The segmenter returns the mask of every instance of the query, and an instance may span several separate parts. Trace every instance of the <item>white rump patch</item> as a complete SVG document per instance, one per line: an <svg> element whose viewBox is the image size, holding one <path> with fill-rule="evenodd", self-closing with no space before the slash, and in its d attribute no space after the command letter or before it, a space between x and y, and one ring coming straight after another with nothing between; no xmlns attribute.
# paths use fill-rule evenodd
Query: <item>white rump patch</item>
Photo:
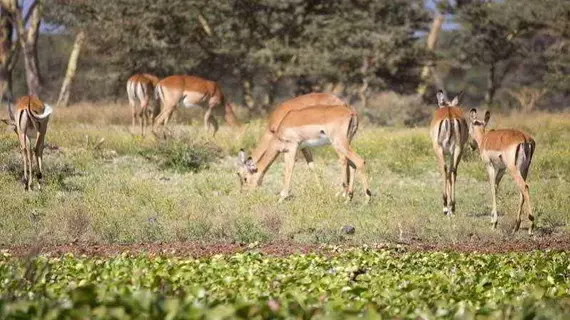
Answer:
<svg viewBox="0 0 570 320"><path fill-rule="evenodd" d="M53 110L53 108L49 105L44 103L44 112L41 114L34 114L34 118L35 117L39 119L44 119L48 117L48 116L52 114Z"/></svg>

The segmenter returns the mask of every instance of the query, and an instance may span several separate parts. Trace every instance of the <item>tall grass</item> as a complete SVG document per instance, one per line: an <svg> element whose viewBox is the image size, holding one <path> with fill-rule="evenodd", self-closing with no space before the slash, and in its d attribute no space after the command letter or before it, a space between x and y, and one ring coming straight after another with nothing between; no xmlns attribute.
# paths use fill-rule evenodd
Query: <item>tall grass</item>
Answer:
<svg viewBox="0 0 570 320"><path fill-rule="evenodd" d="M427 128L379 127L364 123L354 141L355 148L367 162L374 202L365 206L362 187L357 179L355 199L348 204L334 197L340 186L340 165L330 146L315 151L317 174L310 171L300 157L295 168L292 200L277 204L278 194L282 185L283 163L279 159L268 172L262 188L251 192L240 191L235 169L236 155L240 148L251 149L263 130L262 120L251 121L241 130L222 126L215 138L203 130L201 113L186 109L180 110L174 125L172 137L166 140L149 136L142 138L130 128L130 109L123 105L80 105L56 110L48 131L45 155L45 178L43 191L26 192L18 180L22 170L16 137L12 132L2 131L0 137L0 245L5 246L39 242L53 244L76 242L103 243L125 243L171 241L244 242L289 240L304 243L370 243L418 241L444 243L509 239L519 197L512 179L506 178L499 191L499 231L490 230L490 195L485 171L477 154L468 150L459 168L457 187L457 216L450 219L441 214L441 181L437 172ZM570 114L494 115L490 127L517 127L528 131L537 140L537 150L529 179L531 198L537 219L537 238L567 231L570 220L570 183ZM345 235L340 229L345 225L355 226L355 235ZM514 237L529 237L523 231ZM195 125L187 125L191 116Z"/></svg>

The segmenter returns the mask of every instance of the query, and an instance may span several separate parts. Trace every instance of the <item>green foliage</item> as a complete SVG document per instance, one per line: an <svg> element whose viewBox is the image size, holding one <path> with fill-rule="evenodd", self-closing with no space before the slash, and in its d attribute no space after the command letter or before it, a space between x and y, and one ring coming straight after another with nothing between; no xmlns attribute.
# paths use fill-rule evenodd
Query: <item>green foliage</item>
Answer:
<svg viewBox="0 0 570 320"><path fill-rule="evenodd" d="M295 255L283 258L265 256L255 252L199 259L167 258L122 255L110 258L87 258L68 255L61 258L39 257L26 262L3 255L0 259L0 278L4 279L0 292L0 316L4 319L23 318L161 318L178 319L217 318L340 318L359 316L375 319L395 317L409 319L423 318L506 319L535 318L564 319L570 310L570 257L564 252L539 252L502 254L418 253L401 253L364 249L347 250L327 256L313 255Z"/></svg>

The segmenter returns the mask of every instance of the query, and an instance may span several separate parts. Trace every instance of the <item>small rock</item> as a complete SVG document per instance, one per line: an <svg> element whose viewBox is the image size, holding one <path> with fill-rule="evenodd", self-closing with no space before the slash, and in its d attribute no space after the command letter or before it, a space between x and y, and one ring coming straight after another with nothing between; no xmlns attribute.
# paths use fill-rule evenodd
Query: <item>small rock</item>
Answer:
<svg viewBox="0 0 570 320"><path fill-rule="evenodd" d="M346 234L354 234L355 232L355 227L350 225L346 225L342 227L341 231Z"/></svg>

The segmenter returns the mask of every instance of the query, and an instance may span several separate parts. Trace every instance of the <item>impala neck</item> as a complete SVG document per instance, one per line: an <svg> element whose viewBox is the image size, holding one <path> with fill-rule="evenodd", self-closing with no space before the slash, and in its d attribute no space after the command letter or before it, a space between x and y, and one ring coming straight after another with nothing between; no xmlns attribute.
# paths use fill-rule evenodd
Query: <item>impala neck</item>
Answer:
<svg viewBox="0 0 570 320"><path fill-rule="evenodd" d="M473 128L473 139L476 141L477 145L478 148L480 152L483 152L482 148L482 144L485 134L485 128L482 126L475 126L477 127Z"/></svg>

